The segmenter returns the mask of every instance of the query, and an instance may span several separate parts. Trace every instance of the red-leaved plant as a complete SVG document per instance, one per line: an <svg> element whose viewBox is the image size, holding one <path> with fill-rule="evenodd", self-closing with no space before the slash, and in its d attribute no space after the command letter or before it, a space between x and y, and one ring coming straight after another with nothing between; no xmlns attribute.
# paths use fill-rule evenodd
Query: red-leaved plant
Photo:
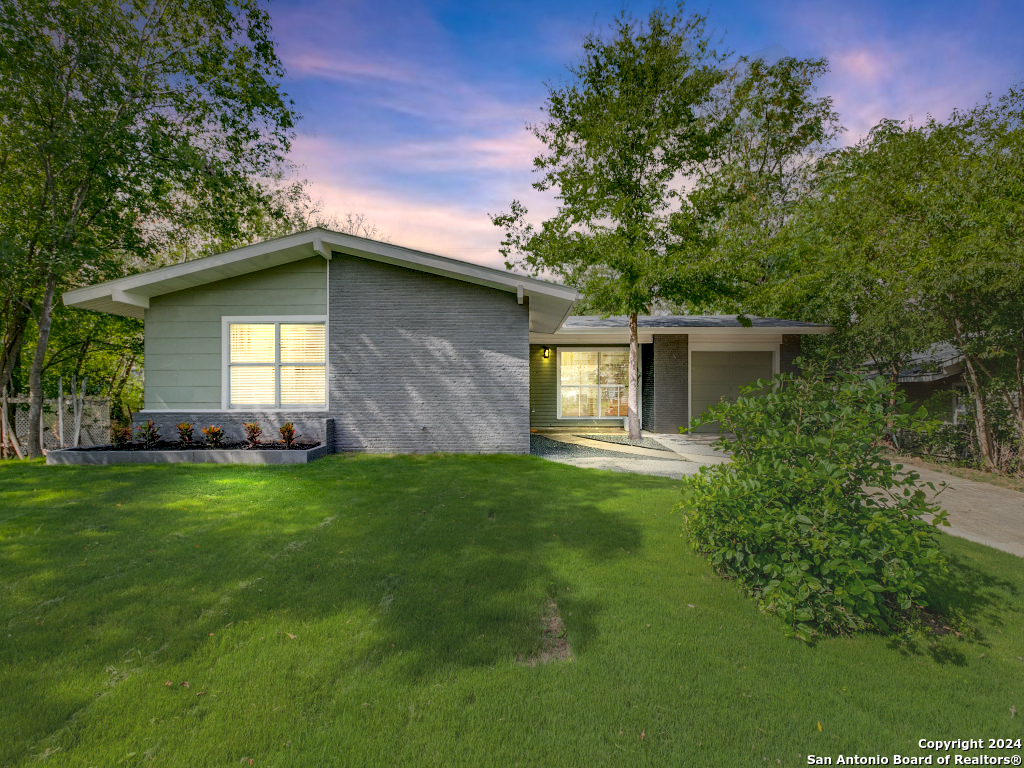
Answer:
<svg viewBox="0 0 1024 768"><path fill-rule="evenodd" d="M287 422L278 429L286 448L290 449L293 448L296 436L295 428L292 422Z"/></svg>
<svg viewBox="0 0 1024 768"><path fill-rule="evenodd" d="M248 448L253 448L259 445L262 432L262 430L258 422L247 422L243 423L246 444Z"/></svg>
<svg viewBox="0 0 1024 768"><path fill-rule="evenodd" d="M224 433L222 428L211 424L211 425L201 430L205 438L206 444L212 447L218 447L222 444Z"/></svg>
<svg viewBox="0 0 1024 768"><path fill-rule="evenodd" d="M179 436L179 442L183 445L190 445L193 441L193 433L194 429L193 424L184 421L176 425Z"/></svg>
<svg viewBox="0 0 1024 768"><path fill-rule="evenodd" d="M146 449L152 449L159 442L160 436L160 432L159 428L151 418L144 423L138 426L136 430L138 436Z"/></svg>
<svg viewBox="0 0 1024 768"><path fill-rule="evenodd" d="M111 429L111 434L112 442L115 447L122 448L127 446L131 443L132 435L132 430L130 426L123 425L113 425Z"/></svg>

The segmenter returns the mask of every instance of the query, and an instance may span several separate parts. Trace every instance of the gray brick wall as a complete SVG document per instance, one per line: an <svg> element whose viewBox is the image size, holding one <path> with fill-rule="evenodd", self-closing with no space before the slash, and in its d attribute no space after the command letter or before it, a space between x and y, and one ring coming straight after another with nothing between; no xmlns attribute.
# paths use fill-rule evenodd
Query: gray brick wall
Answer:
<svg viewBox="0 0 1024 768"><path fill-rule="evenodd" d="M656 334L653 338L654 397L652 426L648 427L652 432L677 434L679 426L686 426L688 415L688 336L683 334Z"/></svg>
<svg viewBox="0 0 1024 768"><path fill-rule="evenodd" d="M782 335L782 341L780 349L780 373L798 374L800 370L794 361L801 353L801 335Z"/></svg>
<svg viewBox="0 0 1024 768"><path fill-rule="evenodd" d="M445 451L529 453L529 306L518 304L514 294L337 253L329 266L329 412L334 419L335 449L401 453Z"/></svg>

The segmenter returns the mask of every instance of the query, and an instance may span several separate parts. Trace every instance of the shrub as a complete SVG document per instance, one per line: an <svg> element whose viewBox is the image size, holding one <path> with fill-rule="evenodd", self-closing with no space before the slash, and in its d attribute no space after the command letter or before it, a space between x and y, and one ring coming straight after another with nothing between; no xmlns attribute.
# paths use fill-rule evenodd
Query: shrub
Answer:
<svg viewBox="0 0 1024 768"><path fill-rule="evenodd" d="M259 445L262 430L258 422L246 422L242 424L245 434L245 440L247 447L252 448Z"/></svg>
<svg viewBox="0 0 1024 768"><path fill-rule="evenodd" d="M138 436L142 443L144 448L151 449L157 445L160 439L160 432L159 428L151 418L144 423L138 426L136 430Z"/></svg>
<svg viewBox="0 0 1024 768"><path fill-rule="evenodd" d="M115 447L122 448L126 447L131 443L132 437L132 428L127 425L118 425L114 424L111 429L111 434L112 442Z"/></svg>
<svg viewBox="0 0 1024 768"><path fill-rule="evenodd" d="M287 422L278 429L286 448L291 449L294 445L296 434L293 423L291 422Z"/></svg>
<svg viewBox="0 0 1024 768"><path fill-rule="evenodd" d="M814 634L846 634L865 629L888 632L917 606L924 606L925 581L946 569L932 532L935 525L945 524L946 513L928 501L918 475L886 460L882 440L893 428L928 431L933 425L923 421L923 412L909 414L903 396L882 380L810 371L803 379L784 374L744 389L735 403L723 402L709 409L702 423L716 421L736 440L719 439L714 446L732 451L732 463L705 467L683 483L684 528L696 550L708 557L720 572L739 581L765 612L779 614L791 633L807 641ZM920 516L935 515L930 523Z"/></svg>
<svg viewBox="0 0 1024 768"><path fill-rule="evenodd" d="M207 445L213 447L219 447L223 441L224 433L222 428L211 424L207 427L201 429Z"/></svg>
<svg viewBox="0 0 1024 768"><path fill-rule="evenodd" d="M183 445L190 445L193 441L193 433L194 429L193 424L184 421L176 425L179 436L179 442Z"/></svg>

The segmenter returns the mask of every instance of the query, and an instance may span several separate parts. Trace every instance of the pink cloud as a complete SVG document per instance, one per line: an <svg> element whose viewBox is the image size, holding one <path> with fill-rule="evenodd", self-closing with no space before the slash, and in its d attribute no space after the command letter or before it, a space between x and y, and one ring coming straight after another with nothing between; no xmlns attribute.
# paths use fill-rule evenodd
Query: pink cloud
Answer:
<svg viewBox="0 0 1024 768"><path fill-rule="evenodd" d="M837 51L829 56L832 68L820 91L833 96L843 124L848 130L844 137L844 144L854 144L883 119L913 120L920 123L928 114L940 119L946 118L954 108L971 106L984 96L992 72L982 66L964 65L967 56L951 56L945 61L936 61L931 47L911 42L895 51L894 46L859 47Z"/></svg>
<svg viewBox="0 0 1024 768"><path fill-rule="evenodd" d="M489 214L505 211L514 198L522 199L531 212L531 218L542 220L555 212L556 201L549 195L536 192L529 187L529 153L515 137L467 142L458 157L449 163L449 170L459 172L476 169L482 176L483 193L451 200L445 193L433 195L387 184L380 180L386 175L375 171L384 162L390 171L396 163L414 171L430 171L431 164L439 162L440 150L434 148L417 156L415 151L402 155L402 148L383 148L379 154L353 153L334 140L299 134L293 148L293 159L302 166L300 175L311 181L310 193L313 199L322 201L324 213L342 218L349 213L363 214L396 244L499 268L505 266L498 250L503 233L490 223ZM448 148L457 151L461 146L453 140ZM516 156L527 151L525 160Z"/></svg>
<svg viewBox="0 0 1024 768"><path fill-rule="evenodd" d="M399 145L384 148L377 153L377 160L391 164L401 164L404 169L426 171L521 171L526 179L534 157L544 147L524 126L516 130L489 137L458 136L430 141L407 142Z"/></svg>
<svg viewBox="0 0 1024 768"><path fill-rule="evenodd" d="M291 74L321 77L341 81L356 82L370 80L377 80L405 84L412 84L420 81L421 77L414 69L398 63L382 61L376 61L360 58L353 60L338 54L325 55L308 51L297 51L287 54L285 59L288 70Z"/></svg>
<svg viewBox="0 0 1024 768"><path fill-rule="evenodd" d="M806 55L824 55L830 60L831 70L820 85L819 93L832 96L847 132L842 141L853 145L884 118L922 122L928 114L944 120L954 108L974 106L990 90L998 91L1010 85L1015 76L1010 62L996 50L986 48L976 33L947 23L923 10L917 23L893 24L889 13L870 12L863 6L840 3L789 2L783 19L788 32L799 34Z"/></svg>

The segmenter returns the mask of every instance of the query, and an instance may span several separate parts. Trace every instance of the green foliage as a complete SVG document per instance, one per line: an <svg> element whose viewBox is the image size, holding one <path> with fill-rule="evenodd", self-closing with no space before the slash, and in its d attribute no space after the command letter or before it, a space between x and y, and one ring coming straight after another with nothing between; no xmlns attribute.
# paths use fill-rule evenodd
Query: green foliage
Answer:
<svg viewBox="0 0 1024 768"><path fill-rule="evenodd" d="M111 439L114 446L120 448L128 446L132 440L132 429L129 425L119 424L114 424L111 428Z"/></svg>
<svg viewBox="0 0 1024 768"><path fill-rule="evenodd" d="M194 425L184 421L176 425L179 437L179 442L183 445L191 445L193 441Z"/></svg>
<svg viewBox="0 0 1024 768"><path fill-rule="evenodd" d="M247 447L252 448L259 445L262 434L262 429L259 424L260 423L253 421L255 422L243 422L243 428Z"/></svg>
<svg viewBox="0 0 1024 768"><path fill-rule="evenodd" d="M683 17L682 6L674 13L655 8L644 24L623 13L612 23L609 35L589 34L583 42L583 61L568 68L572 80L562 87L550 86L543 122L529 128L548 150L534 159L534 168L542 177L532 186L541 191L556 190L560 203L557 215L536 230L526 220L527 209L515 200L509 212L491 218L505 233L502 249L508 263L533 273L550 272L583 291L592 305L607 313L645 312L669 290L677 294L685 285L702 292L708 289L697 274L683 275L684 261L668 250L674 238L669 227L672 203L679 198L678 175L691 173L713 153L717 133L703 115L714 88L725 76L720 67L726 56L714 50L704 16Z"/></svg>
<svg viewBox="0 0 1024 768"><path fill-rule="evenodd" d="M682 255L700 250L685 237L692 232L671 227L673 204L680 198L679 181L713 153L717 134L705 113L714 87L725 77L720 68L727 55L715 50L704 17L696 14L685 17L682 3L674 13L657 7L643 23L622 12L613 22L607 36L592 33L583 40L583 61L568 68L572 80L563 86L549 85L545 121L529 128L547 150L534 159L534 168L542 177L532 185L539 191L556 190L559 202L557 214L536 229L527 220L527 209L514 200L509 211L491 218L505 233L501 250L510 269L514 266L533 274L548 273L581 290L597 312L630 314L629 434L639 438L637 371L640 367L635 318L666 297L697 296L728 288L704 259L685 259Z"/></svg>
<svg viewBox="0 0 1024 768"><path fill-rule="evenodd" d="M294 445L296 434L293 422L287 422L278 429L286 448L291 449Z"/></svg>
<svg viewBox="0 0 1024 768"><path fill-rule="evenodd" d="M157 445L160 439L160 432L159 428L151 418L144 423L138 426L136 432L143 445L147 449L152 449Z"/></svg>
<svg viewBox="0 0 1024 768"><path fill-rule="evenodd" d="M109 0L7 0L0 5L0 212L0 384L7 383L34 318L36 336L29 377L32 400L28 444L30 456L41 452L37 422L43 395L43 373L51 329L51 313L61 290L135 272L174 249L179 240L196 236L205 248L231 246L268 234L287 215L274 192L288 166L286 159L296 117L280 86L283 70L270 34L270 16L263 4L249 0L172 0L158 3Z"/></svg>
<svg viewBox="0 0 1024 768"><path fill-rule="evenodd" d="M701 468L700 474L683 480L684 527L695 548L725 574L738 580L766 612L777 614L795 635L807 641L814 634L845 634L863 630L889 631L916 605L925 605L926 580L942 573L945 566L932 532L947 515L928 499L917 474L890 463L883 453L882 441L889 429L929 429L922 412L911 414L903 407L902 397L880 378L865 379L850 375L826 377L818 370L800 379L786 373L748 387L738 399L709 408L703 423L715 420L736 442L723 437L715 445L732 452L733 463ZM895 396L897 407L895 414L889 404ZM920 516L934 515L930 523Z"/></svg>
<svg viewBox="0 0 1024 768"><path fill-rule="evenodd" d="M727 77L715 90L709 114L722 133L714 154L700 167L688 196L690 208L681 212L673 223L680 228L696 227L702 236L704 251L721 260L740 287L736 295L741 300L757 286L773 279L779 267L774 241L797 206L814 191L818 179L816 171L819 158L843 132L831 96L816 97L816 82L828 72L828 60L785 57L773 62L743 57L728 70ZM707 309L750 309L717 296Z"/></svg>
<svg viewBox="0 0 1024 768"><path fill-rule="evenodd" d="M223 428L213 425L201 429L207 445L214 448L218 447L223 443L224 433Z"/></svg>
<svg viewBox="0 0 1024 768"><path fill-rule="evenodd" d="M842 353L846 368L866 362L875 370L894 379L914 355L937 342L949 342L963 358L965 381L973 402L975 439L986 469L999 470L1007 449L995 432L996 404L1001 401L1010 412L1017 446L1024 446L1024 241L1020 236L1024 217L1024 90L1015 87L970 109L955 110L946 121L930 117L918 126L908 121L884 120L856 145L836 151L818 164L816 193L803 199L778 237L772 254L777 268L765 282L754 311L834 324L838 333L817 343Z"/></svg>

